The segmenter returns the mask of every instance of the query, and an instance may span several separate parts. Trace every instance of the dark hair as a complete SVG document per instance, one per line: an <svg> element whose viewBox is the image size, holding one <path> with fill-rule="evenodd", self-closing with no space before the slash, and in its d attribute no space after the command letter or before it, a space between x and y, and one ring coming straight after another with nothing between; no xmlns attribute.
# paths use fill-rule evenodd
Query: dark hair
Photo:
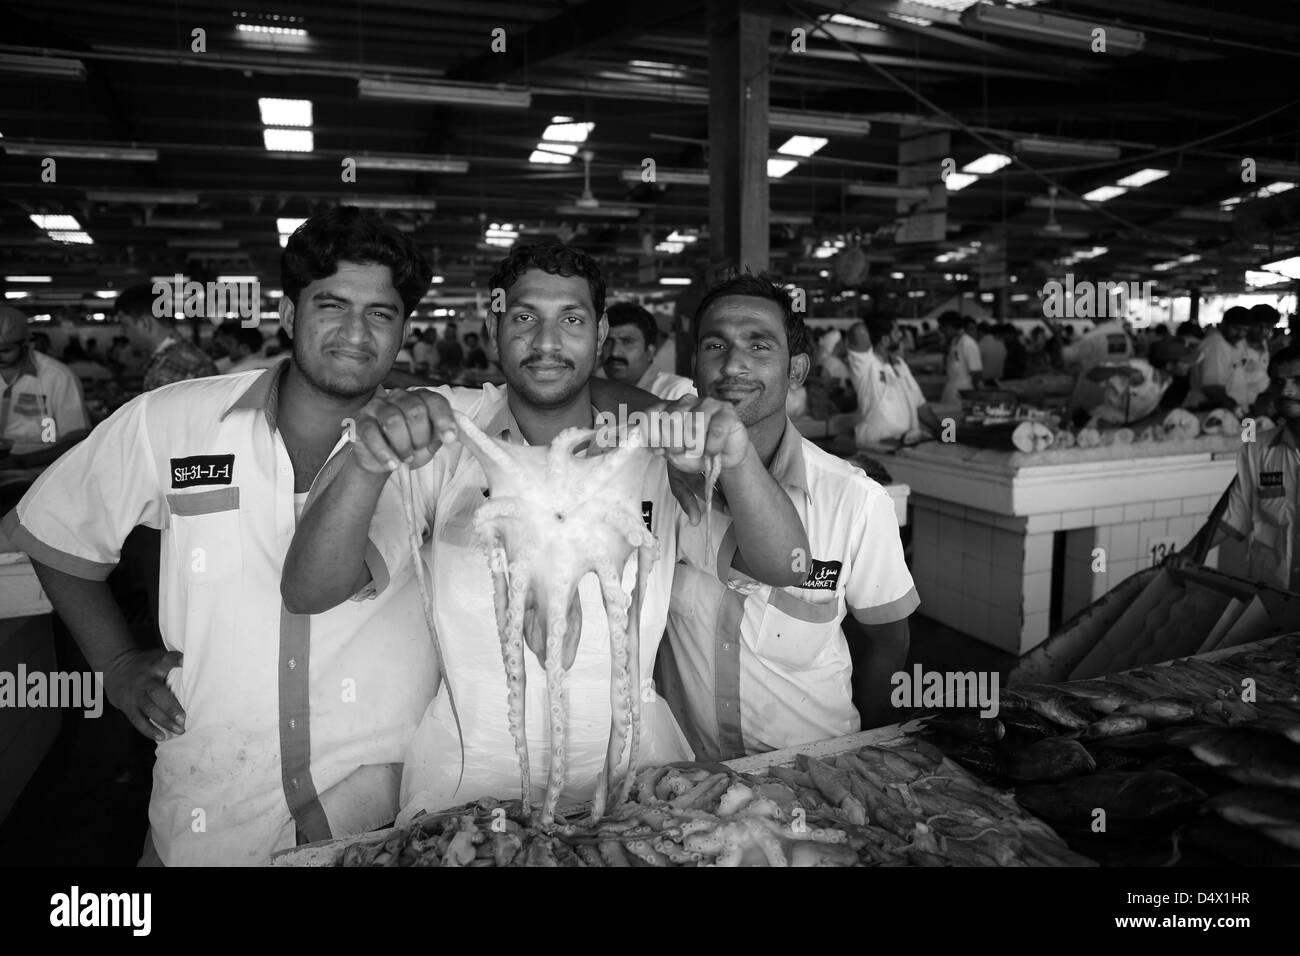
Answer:
<svg viewBox="0 0 1300 956"><path fill-rule="evenodd" d="M895 319L888 315L873 315L866 317L863 321L874 345L888 335L895 326Z"/></svg>
<svg viewBox="0 0 1300 956"><path fill-rule="evenodd" d="M1258 303L1250 308L1249 311L1253 322L1263 325L1270 329L1276 326L1281 317L1280 312L1274 307L1265 303Z"/></svg>
<svg viewBox="0 0 1300 956"><path fill-rule="evenodd" d="M1168 327L1163 324L1154 326L1153 333L1156 337L1167 337L1170 333Z"/></svg>
<svg viewBox="0 0 1300 956"><path fill-rule="evenodd" d="M552 275L564 277L582 277L587 281L593 307L597 316L605 312L606 283L600 267L591 256L556 239L513 247L509 255L501 260L489 280L488 290L508 289L529 269L538 269ZM493 314L489 303L489 314Z"/></svg>
<svg viewBox="0 0 1300 956"><path fill-rule="evenodd" d="M479 339L478 333L472 331L465 334L465 343L469 344L472 339L476 344Z"/></svg>
<svg viewBox="0 0 1300 956"><path fill-rule="evenodd" d="M609 305L607 310L608 324L611 330L617 326L634 324L641 333L646 347L655 347L658 339L658 326L650 312L640 305L630 302L617 302Z"/></svg>
<svg viewBox="0 0 1300 956"><path fill-rule="evenodd" d="M804 319L794 312L791 294L764 271L756 275L747 273L733 273L708 289L695 311L693 324L697 343L701 320L716 300L729 296L745 296L765 299L777 304L783 312L790 358L802 354L811 355L811 343Z"/></svg>
<svg viewBox="0 0 1300 956"><path fill-rule="evenodd" d="M1250 325L1253 321L1250 310L1242 306L1233 306L1224 312L1221 322L1222 325Z"/></svg>
<svg viewBox="0 0 1300 956"><path fill-rule="evenodd" d="M1269 361L1270 375L1272 370L1283 364L1300 361L1300 343L1288 345L1272 355Z"/></svg>
<svg viewBox="0 0 1300 956"><path fill-rule="evenodd" d="M430 287L432 271L426 259L407 236L354 206L342 205L308 219L291 235L281 256L280 271L283 294L297 307L300 294L305 287L336 272L340 261L388 266L392 273L393 283L402 299L405 318L411 314Z"/></svg>
<svg viewBox="0 0 1300 956"><path fill-rule="evenodd" d="M239 321L223 322L217 329L214 336L231 336L240 344L247 346L253 354L263 349L264 339L261 333L254 328L245 326Z"/></svg>
<svg viewBox="0 0 1300 956"><path fill-rule="evenodd" d="M151 284L136 284L122 291L115 300L114 311L118 316L154 316L154 302L157 297ZM175 310L180 308L182 303L174 303L173 312L162 316L163 321L172 321ZM170 299L172 292L172 286L168 284L168 292L164 293Z"/></svg>
<svg viewBox="0 0 1300 956"><path fill-rule="evenodd" d="M963 328L965 321L958 311L948 310L937 317L938 325L942 328Z"/></svg>

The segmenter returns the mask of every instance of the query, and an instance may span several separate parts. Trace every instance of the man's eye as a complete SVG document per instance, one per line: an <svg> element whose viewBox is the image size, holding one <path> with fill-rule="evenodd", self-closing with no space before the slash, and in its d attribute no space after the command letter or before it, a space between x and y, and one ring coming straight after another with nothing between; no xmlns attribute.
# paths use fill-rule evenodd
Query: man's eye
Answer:
<svg viewBox="0 0 1300 956"><path fill-rule="evenodd" d="M561 320L571 324L581 324L583 321L583 317L576 315L567 315Z"/></svg>
<svg viewBox="0 0 1300 956"><path fill-rule="evenodd" d="M531 314L527 313L518 313L513 317L514 321L530 321L534 318Z"/></svg>

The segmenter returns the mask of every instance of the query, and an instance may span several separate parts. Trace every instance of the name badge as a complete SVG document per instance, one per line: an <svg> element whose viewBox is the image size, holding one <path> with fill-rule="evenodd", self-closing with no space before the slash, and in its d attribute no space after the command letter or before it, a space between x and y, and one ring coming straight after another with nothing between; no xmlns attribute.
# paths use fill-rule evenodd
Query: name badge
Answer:
<svg viewBox="0 0 1300 956"><path fill-rule="evenodd" d="M807 579L799 586L805 589L834 590L837 586L838 581L842 568L842 561L824 561L813 559Z"/></svg>
<svg viewBox="0 0 1300 956"><path fill-rule="evenodd" d="M234 454L194 456L178 459L170 459L172 480L171 487L177 489L206 485L228 485L232 482Z"/></svg>
<svg viewBox="0 0 1300 956"><path fill-rule="evenodd" d="M1279 498L1284 497L1285 491L1282 471L1273 471L1271 472L1261 472L1259 478L1258 498Z"/></svg>
<svg viewBox="0 0 1300 956"><path fill-rule="evenodd" d="M642 517L647 530L653 532L652 522L653 520L653 501L644 501L641 503L642 513Z"/></svg>

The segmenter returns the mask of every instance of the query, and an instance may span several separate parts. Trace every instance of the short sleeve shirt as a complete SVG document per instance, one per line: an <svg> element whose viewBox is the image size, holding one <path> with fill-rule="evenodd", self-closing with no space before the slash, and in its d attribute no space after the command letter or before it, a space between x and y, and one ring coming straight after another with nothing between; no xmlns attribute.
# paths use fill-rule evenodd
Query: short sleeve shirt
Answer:
<svg viewBox="0 0 1300 956"><path fill-rule="evenodd" d="M899 439L919 427L918 411L925 403L923 395L905 361L883 361L874 350L863 352L849 350L848 357L850 374L858 399L860 420L855 429L855 441L860 445Z"/></svg>
<svg viewBox="0 0 1300 956"><path fill-rule="evenodd" d="M170 384L191 379L219 375L214 361L193 343L177 335L172 335L162 342L149 361L143 377L143 389L149 391Z"/></svg>
<svg viewBox="0 0 1300 956"><path fill-rule="evenodd" d="M12 454L25 454L42 449L68 435L90 427L79 380L66 365L33 350L29 350L16 378L7 386L0 380L0 436L13 442Z"/></svg>
<svg viewBox="0 0 1300 956"><path fill-rule="evenodd" d="M1244 443L1238 455L1236 480L1230 492L1228 505L1221 521L1236 537L1247 540L1249 578L1284 589L1300 592L1300 552L1297 548L1296 502L1300 489L1300 451L1289 429L1284 427L1259 434L1256 441Z"/></svg>
<svg viewBox="0 0 1300 956"><path fill-rule="evenodd" d="M979 347L973 338L964 332L950 346L946 362L947 378L942 398L944 404L954 404L960 401L960 391L970 389L973 385L973 373L982 373L983 370Z"/></svg>
<svg viewBox="0 0 1300 956"><path fill-rule="evenodd" d="M663 401L672 402L684 396L697 394L694 383L689 379L672 373L660 371L651 366L641 380L637 383L637 387L650 392Z"/></svg>
<svg viewBox="0 0 1300 956"><path fill-rule="evenodd" d="M707 550L705 526L679 520L680 554L667 627L672 656L664 662L664 692L699 759L728 759L857 732L860 720L852 702L852 665L841 623L848 613L868 626L906 619L920 603L904 557L893 503L885 489L857 468L815 447L787 421L785 434L769 470L791 497L809 536L808 575L801 586L773 589L735 568L736 540L731 517L717 501L710 516L713 550Z"/></svg>

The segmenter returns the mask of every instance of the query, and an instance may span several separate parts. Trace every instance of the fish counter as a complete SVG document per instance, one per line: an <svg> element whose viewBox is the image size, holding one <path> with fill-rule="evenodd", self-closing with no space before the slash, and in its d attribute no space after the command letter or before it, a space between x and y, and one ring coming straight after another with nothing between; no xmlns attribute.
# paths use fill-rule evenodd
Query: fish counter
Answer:
<svg viewBox="0 0 1300 956"><path fill-rule="evenodd" d="M284 850L270 860L276 866L905 866L1300 865L1300 635L1289 636L1086 681L1004 687L992 717L973 708L939 707L911 714L900 724L720 764L679 764L638 770L628 800L595 821L587 804L562 808L553 825L542 827L514 801L487 800L416 819L412 825Z"/></svg>

